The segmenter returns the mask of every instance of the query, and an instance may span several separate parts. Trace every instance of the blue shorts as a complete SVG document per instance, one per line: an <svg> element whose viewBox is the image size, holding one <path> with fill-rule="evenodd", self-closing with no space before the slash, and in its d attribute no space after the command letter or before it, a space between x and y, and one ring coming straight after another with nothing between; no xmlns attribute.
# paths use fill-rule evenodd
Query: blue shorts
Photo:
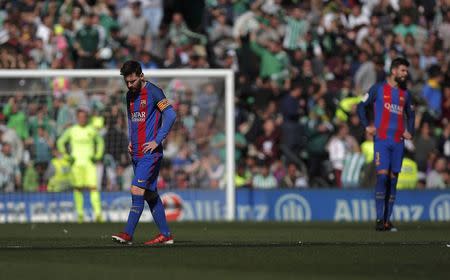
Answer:
<svg viewBox="0 0 450 280"><path fill-rule="evenodd" d="M391 139L382 140L374 139L374 160L376 167L376 171L385 170L390 171L394 173L400 173L401 169L404 151L404 140L397 142Z"/></svg>
<svg viewBox="0 0 450 280"><path fill-rule="evenodd" d="M153 191L156 191L157 180L162 159L162 153L153 153L138 159L133 158L132 161L134 172L134 177L132 183L132 185L145 189Z"/></svg>

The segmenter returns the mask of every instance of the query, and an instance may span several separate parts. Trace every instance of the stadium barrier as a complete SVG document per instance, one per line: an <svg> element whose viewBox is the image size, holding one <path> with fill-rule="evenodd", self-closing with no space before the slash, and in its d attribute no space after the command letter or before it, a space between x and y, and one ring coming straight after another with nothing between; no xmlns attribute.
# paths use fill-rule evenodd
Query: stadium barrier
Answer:
<svg viewBox="0 0 450 280"><path fill-rule="evenodd" d="M236 191L236 207L235 216L237 221L294 221L298 222L317 221L345 221L354 222L371 221L375 219L375 206L373 198L373 192L369 190L252 190L242 189ZM0 223L55 222L76 222L76 214L74 209L72 192L62 193L7 193L0 194ZM184 190L180 191L161 192L166 209L166 215L170 221L222 221L226 215L225 192L213 190ZM398 192L397 199L392 218L397 221L407 222L414 221L450 221L450 191L418 191L407 190ZM129 192L103 192L102 196L103 214L106 222L126 222L131 202ZM86 221L92 221L92 212L88 202L86 206ZM147 207L140 220L151 221L152 217ZM85 200L89 201L86 195Z"/></svg>

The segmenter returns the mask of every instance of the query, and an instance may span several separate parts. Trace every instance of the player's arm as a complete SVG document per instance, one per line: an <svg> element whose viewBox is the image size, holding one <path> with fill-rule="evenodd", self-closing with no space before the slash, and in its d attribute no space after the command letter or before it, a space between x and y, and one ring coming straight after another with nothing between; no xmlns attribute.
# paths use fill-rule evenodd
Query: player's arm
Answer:
<svg viewBox="0 0 450 280"><path fill-rule="evenodd" d="M156 106L158 110L162 113L162 124L154 140L150 142L144 143L143 148L143 153L151 152L158 147L167 136L176 119L176 115L175 111L168 101L161 89L157 89L155 92L154 106Z"/></svg>
<svg viewBox="0 0 450 280"><path fill-rule="evenodd" d="M175 111L168 101L165 97L157 103L157 107L160 112L162 112L162 125L156 136L155 141L159 146L162 142L167 136L176 119L176 113Z"/></svg>
<svg viewBox="0 0 450 280"><path fill-rule="evenodd" d="M415 112L413 102L410 94L408 92L405 104L406 123L407 125L406 129L407 129L403 136L404 136L405 139L410 139L414 136L415 132Z"/></svg>
<svg viewBox="0 0 450 280"><path fill-rule="evenodd" d="M367 108L373 104L375 100L377 85L375 85L370 88L368 92L364 94L360 103L358 104L357 108L357 112L360 119L362 125L367 129L370 125L369 121L367 117Z"/></svg>
<svg viewBox="0 0 450 280"><path fill-rule="evenodd" d="M105 145L103 138L97 132L94 137L95 137L96 148L95 159L95 160L99 160L102 159L103 155L104 155Z"/></svg>
<svg viewBox="0 0 450 280"><path fill-rule="evenodd" d="M69 129L66 129L57 141L57 148L59 152L65 156L69 155L68 154L66 148L66 144L70 139L71 131L70 127Z"/></svg>

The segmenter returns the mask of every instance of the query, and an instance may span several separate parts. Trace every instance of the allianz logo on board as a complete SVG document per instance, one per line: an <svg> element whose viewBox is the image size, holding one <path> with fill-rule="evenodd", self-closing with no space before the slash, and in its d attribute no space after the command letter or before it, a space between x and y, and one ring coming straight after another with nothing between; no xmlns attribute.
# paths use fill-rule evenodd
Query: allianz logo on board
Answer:
<svg viewBox="0 0 450 280"><path fill-rule="evenodd" d="M300 195L296 194L287 194L280 197L277 201L275 205L275 219L285 221L311 221L311 208L308 202L305 198Z"/></svg>
<svg viewBox="0 0 450 280"><path fill-rule="evenodd" d="M444 194L438 196L431 201L429 209L430 220L433 221L450 221L450 194Z"/></svg>

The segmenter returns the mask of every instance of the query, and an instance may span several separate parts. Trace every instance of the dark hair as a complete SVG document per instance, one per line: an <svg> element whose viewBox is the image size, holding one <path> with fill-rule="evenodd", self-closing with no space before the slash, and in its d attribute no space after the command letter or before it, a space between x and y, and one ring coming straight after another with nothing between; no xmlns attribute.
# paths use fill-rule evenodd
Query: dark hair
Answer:
<svg viewBox="0 0 450 280"><path fill-rule="evenodd" d="M81 106L77 108L76 111L77 116L79 113L84 113L89 114L89 108L88 108L84 106Z"/></svg>
<svg viewBox="0 0 450 280"><path fill-rule="evenodd" d="M142 70L141 66L139 62L132 60L130 60L125 62L120 70L120 75L121 75L125 77L133 74L134 72L136 75L140 75L142 74Z"/></svg>
<svg viewBox="0 0 450 280"><path fill-rule="evenodd" d="M400 57L396 57L392 62L390 68L390 70L391 74L393 69L398 67L402 65L409 67L410 63L409 62L406 58Z"/></svg>
<svg viewBox="0 0 450 280"><path fill-rule="evenodd" d="M434 65L430 66L428 70L428 74L430 78L435 78L440 76L441 74L441 68L437 65Z"/></svg>
<svg viewBox="0 0 450 280"><path fill-rule="evenodd" d="M141 7L142 4L141 1L137 0L139 1L136 1L132 2L132 6L135 7Z"/></svg>

